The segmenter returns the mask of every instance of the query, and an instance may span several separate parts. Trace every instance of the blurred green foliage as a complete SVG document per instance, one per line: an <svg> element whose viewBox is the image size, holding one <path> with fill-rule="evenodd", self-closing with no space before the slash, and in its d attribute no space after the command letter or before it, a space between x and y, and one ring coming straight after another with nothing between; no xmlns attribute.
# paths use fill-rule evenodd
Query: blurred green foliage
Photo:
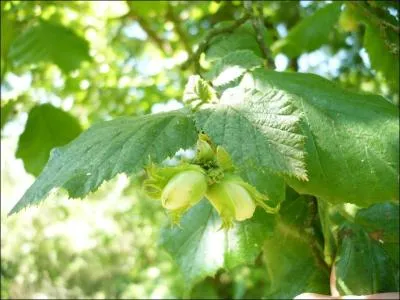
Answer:
<svg viewBox="0 0 400 300"><path fill-rule="evenodd" d="M40 164L32 173L38 174L52 147L64 144L76 136L79 130L57 143L50 143L46 133L41 135L27 125L37 109L45 104L74 118L70 126L87 128L97 122L121 116L140 115L181 107L181 99L188 76L196 73L226 88L236 79L217 81L224 65L229 64L238 68L238 77L258 63L263 55L249 21L232 32L214 37L201 56L186 68L181 67L195 52L210 30L232 24L245 12L241 1L1 1L1 131L7 164L2 159L1 200L1 298L179 298L183 295L195 298L230 298L289 297L304 290L304 286L327 293L327 285L314 282L315 276L327 277L326 273L310 254L310 248L323 251L328 264L332 262L340 234L338 228L350 210L347 206L330 207L327 203L319 204L319 217L311 222L308 218L313 208L306 205L314 201L289 191L282 209L281 227L271 229L270 236L264 247L271 250L271 256L259 255L252 265L239 265L229 271L219 270L213 278L208 277L197 284L188 295L185 290L185 279L175 261L159 244L159 236L168 219L158 203L143 196L136 181L129 182L123 175L104 185L84 201L70 200L63 194L56 194L43 205L28 210L10 218L4 217L32 177L28 176L15 157L18 140L22 151L33 145L39 146L23 157L25 166ZM372 1L326 5L325 1L262 1L264 38L279 71L316 73L328 78L351 90L378 93L398 105L398 74L399 50L398 39L399 3L395 1ZM353 213L346 225L357 233L355 240L346 240L341 251L352 248L355 241L387 256L398 266L398 220L391 213L399 208L383 204ZM278 260L292 261L299 258L292 267L296 274L309 271L310 277L294 286L286 280L289 275L279 269ZM281 245L290 245L300 250L298 257L290 251L280 252ZM64 126L62 120L50 120L48 125L57 131ZM301 237L308 231L314 234L316 243L311 245ZM285 228L295 234L284 240L280 235ZM392 218L387 223L378 218L382 213ZM364 291L356 281L351 292ZM242 50L243 56L228 55L234 50ZM357 265L357 257L349 257L348 263ZM212 65L221 66L220 70L209 72ZM375 286L379 291L384 280L379 279ZM343 278L354 276L343 269ZM324 14L329 12L330 19L327 23ZM23 139L30 132L29 141ZM398 272L389 279L398 278ZM277 281L285 283L279 287Z"/></svg>

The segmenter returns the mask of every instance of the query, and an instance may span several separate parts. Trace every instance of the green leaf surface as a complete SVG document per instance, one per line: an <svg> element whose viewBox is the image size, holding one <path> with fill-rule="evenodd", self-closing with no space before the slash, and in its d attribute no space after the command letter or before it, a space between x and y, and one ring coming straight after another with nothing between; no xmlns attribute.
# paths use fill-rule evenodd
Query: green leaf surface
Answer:
<svg viewBox="0 0 400 300"><path fill-rule="evenodd" d="M13 61L15 65L36 64L40 62L51 62L57 65L62 71L67 72L78 69L82 61L91 59L89 55L89 43L83 38L77 35L74 31L59 24L47 21L41 19L37 25L30 27L16 38L11 45L9 54L9 58Z"/></svg>
<svg viewBox="0 0 400 300"><path fill-rule="evenodd" d="M295 109L291 104L292 99L276 90L271 90L263 92L246 91L239 87L226 90L222 96L220 104L198 111L195 116L197 127L210 136L213 142L224 147L231 155L234 163L239 168L243 167L264 168L279 174L285 174L303 179L307 178L304 161L304 136L300 133L299 118L296 114Z"/></svg>
<svg viewBox="0 0 400 300"><path fill-rule="evenodd" d="M98 123L82 134L76 139L64 147L57 148L51 152L50 158L44 170L33 184L26 192L10 213L14 213L29 205L36 204L45 198L52 189L59 187L64 187L72 198L82 197L98 188L104 180L108 180L120 173L131 174L140 170L151 160L155 163L160 163L166 158L173 155L181 148L188 148L194 146L197 138L197 134L192 120L187 117L184 113L177 111L176 112L164 113L139 117L126 117L118 118L112 121Z"/></svg>
<svg viewBox="0 0 400 300"><path fill-rule="evenodd" d="M241 177L253 186L260 192L268 196L270 205L275 207L281 203L285 199L286 193L286 185L283 177L275 174L271 172L267 169L259 169L251 167L246 168L242 168Z"/></svg>
<svg viewBox="0 0 400 300"><path fill-rule="evenodd" d="M249 50L255 54L261 57L261 53L256 39L252 34L236 32L228 35L224 35L219 38L214 40L211 45L206 52L206 60L211 62L224 57L234 51L241 50Z"/></svg>
<svg viewBox="0 0 400 300"><path fill-rule="evenodd" d="M391 258L396 265L398 271L400 254L399 247L399 233L400 229L399 220L399 205L397 204L385 202L386 203L380 203L358 211L355 218L355 223L358 224L368 233L369 237L379 242L381 246Z"/></svg>
<svg viewBox="0 0 400 300"><path fill-rule="evenodd" d="M1 127L0 127L2 130L4 126L15 113L14 111L15 109L16 101L13 101L11 100L6 103L1 105Z"/></svg>
<svg viewBox="0 0 400 300"><path fill-rule="evenodd" d="M279 94L282 99L291 99L290 103L298 108L302 115L301 129L306 136L306 146L307 154L306 158L308 181L301 181L291 177L286 177L287 183L300 193L315 195L333 203L351 202L360 206L365 207L376 202L381 202L389 200L398 201L399 197L398 191L399 187L398 177L399 171L399 120L397 107L380 96L355 93L343 90L329 81L318 76L310 74L301 74L281 73L270 71L256 70L252 72L256 89L266 94L273 92ZM251 145L251 139L243 137Z"/></svg>
<svg viewBox="0 0 400 300"><path fill-rule="evenodd" d="M321 46L329 41L329 35L333 27L337 22L339 18L341 4L339 1L326 5L326 6L318 10L312 15L304 19L291 29L285 38L274 43L271 48L276 53L282 52L291 57L295 57L305 52L310 52L317 49Z"/></svg>
<svg viewBox="0 0 400 300"><path fill-rule="evenodd" d="M283 201L280 213L280 217L276 224L274 234L270 237L266 239L264 246L264 259L267 269L267 278L269 283L266 287L264 293L264 297L268 299L292 299L299 294L307 292L325 294L329 294L329 272L328 268L321 259L316 240L312 241L306 232L310 225L308 222L311 212L307 197L298 197L297 199Z"/></svg>
<svg viewBox="0 0 400 300"><path fill-rule="evenodd" d="M399 291L398 276L398 269L377 240L370 237L361 227L354 224L345 224L341 229L339 233L341 239L337 254L337 258L335 263L336 269L336 286L341 294L354 295L365 295L377 293Z"/></svg>
<svg viewBox="0 0 400 300"><path fill-rule="evenodd" d="M34 107L29 113L25 129L19 139L16 157L23 160L26 171L36 176L38 176L49 159L50 152L53 148L62 146L68 143L79 135L82 130L80 125L77 119L68 113L49 104L45 104Z"/></svg>
<svg viewBox="0 0 400 300"><path fill-rule="evenodd" d="M369 56L372 68L383 73L389 84L395 91L399 90L399 39L398 33L389 30L385 28L380 28L383 26L378 26L371 22L367 26L364 38L364 46Z"/></svg>
<svg viewBox="0 0 400 300"><path fill-rule="evenodd" d="M261 251L264 239L270 234L274 224L274 215L267 215L262 209L257 209L252 219L242 222L237 222L230 231L220 230L221 224L221 220L215 210L207 200L204 199L194 207L182 218L180 227L169 227L164 229L162 233L161 244L170 254L175 260L182 272L185 278L186 288L189 289L196 283L208 276L213 276L221 268L226 268L231 269L242 264L252 264Z"/></svg>
<svg viewBox="0 0 400 300"><path fill-rule="evenodd" d="M255 67L262 66L263 64L263 60L253 52L249 50L236 50L238 51L231 52L222 58L216 61L216 63L206 75L207 79L211 80L214 87L224 86L233 81L239 78L247 71Z"/></svg>

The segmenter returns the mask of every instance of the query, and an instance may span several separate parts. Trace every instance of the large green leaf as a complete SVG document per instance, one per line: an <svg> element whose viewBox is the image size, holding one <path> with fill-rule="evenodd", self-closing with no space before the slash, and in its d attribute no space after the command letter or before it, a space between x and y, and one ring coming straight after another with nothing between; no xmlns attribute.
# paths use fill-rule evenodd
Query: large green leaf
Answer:
<svg viewBox="0 0 400 300"><path fill-rule="evenodd" d="M204 199L189 211L182 219L180 227L169 227L164 229L162 233L161 245L167 250L177 263L184 276L187 289L189 289L196 283L208 276L212 276L221 268L226 268L230 269L242 264L252 264L261 251L265 238L272 232L274 223L274 215L267 215L262 209L257 209L252 219L242 222L236 223L234 227L228 231L220 229L221 225L221 220L216 211L206 199Z"/></svg>
<svg viewBox="0 0 400 300"><path fill-rule="evenodd" d="M173 155L178 149L192 147L195 143L197 135L193 122L183 112L174 112L138 117L125 117L116 119L112 121L98 123L82 134L76 139L64 147L54 149L51 153L49 161L43 171L34 183L26 192L10 213L14 213L29 205L37 203L45 198L52 189L63 186L68 192L70 197L82 197L98 188L102 182L109 179L122 172L130 174L140 170L150 159L156 163L159 163L169 156Z"/></svg>
<svg viewBox="0 0 400 300"><path fill-rule="evenodd" d="M290 103L301 110L303 131L306 136L307 164L308 181L300 181L292 177L285 178L289 184L300 193L315 195L333 203L351 202L364 207L370 204L389 200L398 201L399 197L398 193L399 187L398 177L399 171L399 122L397 107L380 96L354 93L343 90L329 81L318 76L310 74L301 74L281 73L255 69L252 73L256 89L266 94L275 93L279 94L282 99L291 99ZM253 145L253 141L249 136L241 138L248 144ZM250 156L257 156L248 149ZM241 154L247 156L246 151ZM236 127L232 124L230 129ZM233 131L229 136L234 136ZM267 156L266 150L263 154Z"/></svg>
<svg viewBox="0 0 400 300"><path fill-rule="evenodd" d="M325 294L329 294L329 268L326 266L321 258L322 252L316 240L311 240L312 236L309 233L311 228L309 220L313 213L308 203L308 198L302 196L292 200L288 199L282 203L282 208L280 212L280 217L277 221L274 233L271 237L267 238L264 245L264 259L267 270L267 279L269 283L266 287L264 293L264 297L268 299L291 299L297 295L305 292L309 292Z"/></svg>
<svg viewBox="0 0 400 300"><path fill-rule="evenodd" d="M318 10L312 15L304 19L293 27L285 38L276 42L272 45L272 49L275 53L282 52L291 57L295 57L305 52L309 52L317 49L325 43L329 42L329 34L339 18L341 4L339 1L334 3L326 5L326 6Z"/></svg>
<svg viewBox="0 0 400 300"><path fill-rule="evenodd" d="M9 55L10 59L17 65L30 64L36 64L42 61L55 63L62 71L67 72L79 68L81 62L85 60L90 60L89 51L89 43L70 29L59 24L43 20L40 20L38 24L26 30L15 39L11 45Z"/></svg>
<svg viewBox="0 0 400 300"><path fill-rule="evenodd" d="M239 87L226 90L221 98L221 102L217 105L198 111L195 116L198 128L208 134L216 144L224 146L228 151L237 167L242 168L264 168L276 173L289 175L302 179L307 179L304 160L304 136L300 133L299 119L292 104L293 99L276 90L266 90L265 92L247 91Z"/></svg>
<svg viewBox="0 0 400 300"><path fill-rule="evenodd" d="M16 157L23 159L25 170L36 176L38 176L47 162L52 148L63 146L78 136L81 132L81 127L77 119L68 113L49 104L45 104L36 106L29 112L27 123L24 131L20 137L16 154Z"/></svg>

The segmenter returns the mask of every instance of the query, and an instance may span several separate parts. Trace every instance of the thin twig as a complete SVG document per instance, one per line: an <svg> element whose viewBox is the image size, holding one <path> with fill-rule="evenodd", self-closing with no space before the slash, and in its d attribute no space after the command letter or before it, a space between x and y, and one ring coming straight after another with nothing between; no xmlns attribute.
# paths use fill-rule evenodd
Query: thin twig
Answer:
<svg viewBox="0 0 400 300"><path fill-rule="evenodd" d="M128 19L133 19L137 21L142 29L144 30L149 37L158 47L165 55L167 55L171 54L172 49L169 43L159 37L156 31L152 29L146 19L143 18L143 17L136 13L132 9L131 5L130 5L128 0L126 0L128 5L129 9L128 13L121 17L119 18L125 19L130 18Z"/></svg>
<svg viewBox="0 0 400 300"><path fill-rule="evenodd" d="M246 11L243 16L239 19L237 20L230 26L222 28L216 28L209 31L209 32L203 41L199 44L198 48L188 59L188 60L181 65L181 69L184 70L188 68L192 63L198 61L200 56L206 49L209 43L215 36L226 33L229 33L233 31L247 21L250 17L250 16Z"/></svg>
<svg viewBox="0 0 400 300"><path fill-rule="evenodd" d="M167 3L168 7L166 17L174 24L174 28L176 32L180 38L185 49L189 56L193 55L192 47L191 47L188 36L187 36L186 32L184 32L181 26L181 23L179 19L175 13L172 6L170 2Z"/></svg>

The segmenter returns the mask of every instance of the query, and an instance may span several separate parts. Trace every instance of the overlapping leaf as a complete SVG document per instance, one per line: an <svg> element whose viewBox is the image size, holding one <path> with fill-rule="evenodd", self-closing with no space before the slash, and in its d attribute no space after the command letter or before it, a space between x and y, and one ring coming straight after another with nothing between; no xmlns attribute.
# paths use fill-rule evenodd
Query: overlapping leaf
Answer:
<svg viewBox="0 0 400 300"><path fill-rule="evenodd" d="M38 24L28 29L17 37L13 42L10 48L9 55L10 59L17 65L30 64L36 64L42 61L55 63L62 71L67 72L79 68L81 62L85 60L90 60L89 51L89 43L70 29L59 24L43 20L40 20Z"/></svg>
<svg viewBox="0 0 400 300"><path fill-rule="evenodd" d="M305 197L299 197L295 199L287 199L283 204L280 213L281 217L277 221L273 235L267 238L264 245L264 259L267 270L267 283L264 293L264 297L268 299L292 299L297 295L307 292L312 293L329 294L329 267L323 262L319 245L317 239L311 242L309 218L314 213L308 203L309 199Z"/></svg>
<svg viewBox="0 0 400 300"><path fill-rule="evenodd" d="M336 269L336 285L341 294L356 295L364 295L382 292L390 292L399 290L398 275L398 265L394 264L392 260L381 245L382 241L379 241L373 238L359 226L352 224L345 224L339 233L340 238L337 255L337 259L335 263Z"/></svg>
<svg viewBox="0 0 400 300"><path fill-rule="evenodd" d="M363 39L363 43L371 63L371 67L376 71L381 72L393 90L398 92L399 86L399 52L400 48L398 31L395 30L396 26L398 29L398 20L387 11L381 10L378 14L376 10L371 8L364 3L361 2L356 4L352 3L346 3L342 16L345 20L348 19L349 27L353 27L357 28L354 24L361 23L365 25L365 34ZM380 2L380 5L384 5L384 2Z"/></svg>
<svg viewBox="0 0 400 300"><path fill-rule="evenodd" d="M234 162L239 168L246 166L256 168L265 168L275 173L284 174L306 180L307 176L304 160L304 136L300 133L299 117L296 113L290 97L279 91L272 89L261 92L245 91L241 87L226 90L219 105L198 111L195 117L198 128L208 134L214 142L226 148L231 155Z"/></svg>
<svg viewBox="0 0 400 300"><path fill-rule="evenodd" d="M372 68L383 73L384 76L388 81L391 87L398 91L399 81L399 53L400 49L399 44L399 38L398 33L389 30L385 28L381 28L374 24L369 23L367 26L364 38L364 46L368 53L371 63Z"/></svg>
<svg viewBox="0 0 400 300"><path fill-rule="evenodd" d="M250 23L246 23L241 26L232 33L219 36L213 39L210 46L206 52L206 60L210 61L214 61L220 59L234 51L241 50L249 50L256 55L261 57L260 49L255 36L255 33ZM267 42L269 42L270 37L265 33Z"/></svg>
<svg viewBox="0 0 400 300"><path fill-rule="evenodd" d="M282 98L293 99L292 103L302 112L302 129L307 137L306 147L307 155L307 169L309 181L300 181L293 178L287 178L287 182L298 191L302 193L315 195L334 203L351 202L361 206L367 206L376 202L399 199L398 191L399 187L398 177L399 171L399 133L398 110L395 106L380 96L354 93L343 90L326 80L318 76L309 74L300 74L280 73L261 70L254 70L255 88L263 93L280 93ZM248 141L252 144L251 139L243 137L243 141ZM236 125L231 125L227 129L231 130ZM246 150L254 156L250 149Z"/></svg>
<svg viewBox="0 0 400 300"><path fill-rule="evenodd" d="M214 87L224 86L233 81L241 77L246 71L259 66L263 66L263 60L253 52L249 50L236 50L238 51L231 52L222 58L218 60L208 73L207 77L212 83Z"/></svg>
<svg viewBox="0 0 400 300"><path fill-rule="evenodd" d="M252 264L261 251L265 238L273 231L274 215L268 215L260 209L257 210L253 218L244 222L236 223L234 228L228 231L220 230L221 224L221 220L215 210L207 200L204 199L193 208L182 218L181 227L165 228L162 234L161 245L169 252L176 262L185 277L187 289L191 289L192 285L208 276L212 276L221 268L233 268L241 264Z"/></svg>
<svg viewBox="0 0 400 300"><path fill-rule="evenodd" d="M197 135L193 122L181 112L166 113L139 117L125 117L106 122L98 123L82 134L70 144L52 151L48 163L43 171L34 183L26 192L10 213L15 213L28 205L35 204L44 199L53 188L64 187L68 192L70 197L82 197L98 188L103 181L110 179L119 173L123 172L130 174L139 170L151 159L157 164L181 148L187 148L194 145Z"/></svg>
<svg viewBox="0 0 400 300"><path fill-rule="evenodd" d="M47 162L52 148L63 146L78 136L81 132L81 127L77 119L68 113L49 104L43 104L35 107L30 111L25 129L20 137L16 154L16 157L22 159L26 170L33 175L38 176Z"/></svg>

